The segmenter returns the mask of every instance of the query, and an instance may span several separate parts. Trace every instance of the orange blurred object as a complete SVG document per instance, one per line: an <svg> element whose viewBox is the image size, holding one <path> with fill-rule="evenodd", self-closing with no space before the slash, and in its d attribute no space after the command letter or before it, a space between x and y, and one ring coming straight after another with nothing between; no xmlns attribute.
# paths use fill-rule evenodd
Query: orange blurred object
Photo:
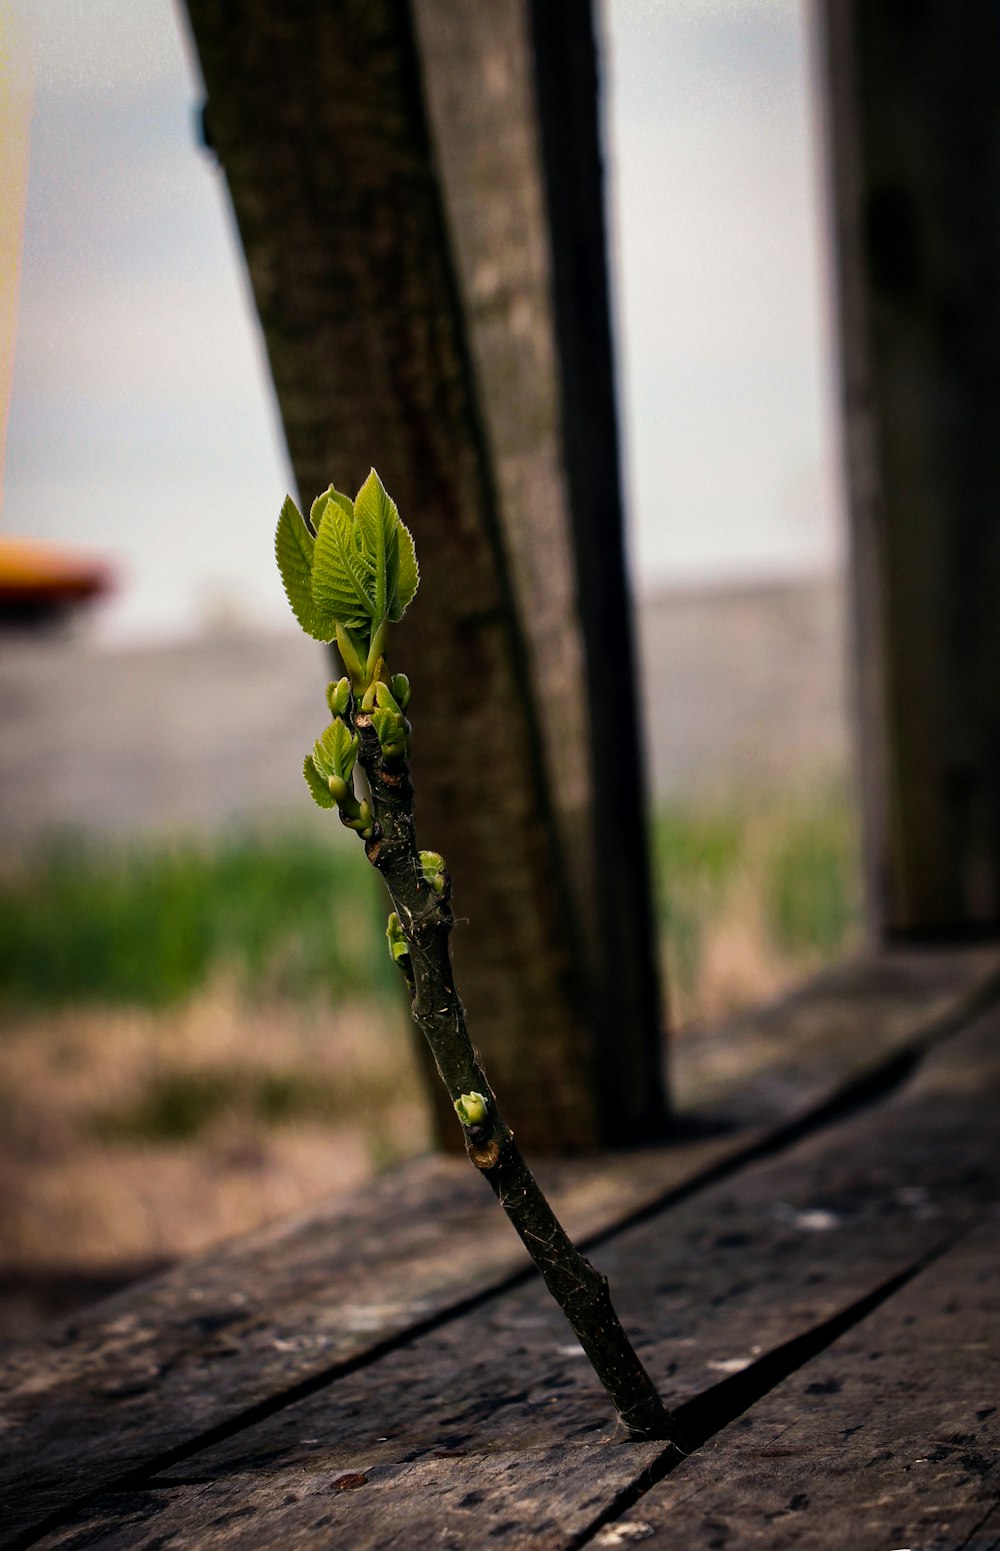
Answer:
<svg viewBox="0 0 1000 1551"><path fill-rule="evenodd" d="M62 618L78 606L110 592L113 585L112 571L104 562L63 550L59 546L0 536L0 622L42 623Z"/></svg>

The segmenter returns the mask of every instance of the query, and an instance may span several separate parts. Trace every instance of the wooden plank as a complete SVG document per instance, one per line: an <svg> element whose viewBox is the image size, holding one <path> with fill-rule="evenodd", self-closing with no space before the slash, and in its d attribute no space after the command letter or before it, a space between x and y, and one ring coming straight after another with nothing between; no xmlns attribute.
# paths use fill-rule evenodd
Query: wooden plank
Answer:
<svg viewBox="0 0 1000 1551"><path fill-rule="evenodd" d="M598 1548L641 1542L647 1548L718 1545L728 1551L765 1547L770 1551L854 1551L858 1547L995 1547L1000 1529L1000 1219L994 1214L981 1227L699 1451L590 1542Z"/></svg>
<svg viewBox="0 0 1000 1551"><path fill-rule="evenodd" d="M853 1082L862 1082L895 1052L939 1038L954 1019L963 1020L980 999L994 995L992 980L997 964L995 947L910 951L899 949L836 965L770 1005L746 1013L732 1023L677 1039L674 1055L675 1085L681 1112L731 1113L740 1123L768 1127L827 1103L848 1071Z"/></svg>
<svg viewBox="0 0 1000 1551"><path fill-rule="evenodd" d="M852 533L866 856L872 917L884 931L916 935L996 930L1000 915L1000 620L994 602L1000 582L1000 443L995 432L1000 404L1000 142L995 128L997 13L992 0L968 0L960 6L871 4L864 0L826 0L820 6L832 158L833 222L840 293L843 400Z"/></svg>
<svg viewBox="0 0 1000 1551"><path fill-rule="evenodd" d="M459 980L475 1034L522 1145L555 1153L622 1140L659 1141L665 1126L657 978L646 856L634 843L643 802L638 762L604 750L612 706L628 723L630 675L619 500L603 502L600 527L588 528L591 570L600 566L616 636L595 653L601 622L581 619L592 600L578 588L571 527L580 495L567 479L560 396L560 347L550 304L549 232L531 83L531 48L522 0L442 6L431 0L283 0L185 0L207 93L206 129L227 180L300 494L308 502L331 481L355 491L374 461L414 532L422 569L420 601L400 628L392 665L413 676L414 766L422 844L445 849L459 917L479 925L453 937ZM615 1004L620 1066L631 1080L609 1082L598 1055ZM433 1082L428 1092L445 1147L457 1145L448 1099ZM614 453L614 404L609 392L598 409L611 423L577 431ZM594 74L592 39L584 30L563 75ZM615 490L617 466L606 456L600 491ZM611 894L632 930L606 921ZM613 783L621 818L605 813L607 783ZM593 750L617 763L596 779ZM630 726L616 733L618 750L638 742ZM606 289L590 296L591 312L608 308ZM468 306L478 290L493 316Z"/></svg>
<svg viewBox="0 0 1000 1551"><path fill-rule="evenodd" d="M6 1444L0 1474L10 1532L70 1502L87 1488L116 1478L200 1435L370 1352L524 1270L527 1258L480 1180L462 1159L421 1161L300 1221L268 1228L123 1294L10 1356L0 1371L0 1407ZM828 1100L844 1081L922 1034L925 1019L947 1020L983 992L996 956L980 953L899 955L843 968L781 1004L700 1042L707 1053L700 1074L693 1058L682 1077L705 1109L750 1117L754 1126L693 1139L681 1147L545 1167L541 1174L571 1232L586 1240L668 1194L688 1187L762 1136ZM475 1257L456 1259L449 1247L456 1241L476 1243ZM12 1493L12 1484L31 1471L31 1490Z"/></svg>
<svg viewBox="0 0 1000 1551"><path fill-rule="evenodd" d="M219 1546L313 1545L319 1533L353 1547L441 1545L451 1536L465 1547L571 1546L662 1453L658 1445L623 1446L608 1434L607 1404L543 1290L533 1282L496 1297L298 1402L184 1459L138 1493L108 1494L42 1543L47 1547L181 1547L208 1533ZM994 1116L1000 1089L1000 1014L993 1013L945 1044L897 1098L807 1139L781 1157L748 1168L673 1210L636 1224L603 1244L598 1262L610 1275L621 1311L647 1364L694 1429L709 1434L732 1414L734 1384L750 1400L755 1384L773 1384L846 1320L941 1249L970 1214L1000 1194L1000 1158ZM474 1260L476 1244L458 1240L451 1252Z"/></svg>
<svg viewBox="0 0 1000 1551"><path fill-rule="evenodd" d="M544 710L541 731L580 940L574 974L584 989L597 1056L606 1143L658 1140L663 1136L662 1036L647 847L636 844L643 788L629 596L625 570L598 129L598 81L590 0L541 6L543 27L527 0L413 0L425 89L485 429L495 464L499 510L534 681ZM616 685L611 695L580 691L599 682ZM607 791L633 796L610 805Z"/></svg>

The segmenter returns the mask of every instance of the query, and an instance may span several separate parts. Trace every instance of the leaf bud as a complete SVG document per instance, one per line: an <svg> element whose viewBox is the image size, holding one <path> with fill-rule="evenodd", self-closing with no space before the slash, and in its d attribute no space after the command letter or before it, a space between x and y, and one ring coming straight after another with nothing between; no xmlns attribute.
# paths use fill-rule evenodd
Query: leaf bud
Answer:
<svg viewBox="0 0 1000 1551"><path fill-rule="evenodd" d="M402 673L396 673L391 676L390 685L392 694L401 712L405 712L410 699L411 692L410 685L407 675Z"/></svg>
<svg viewBox="0 0 1000 1551"><path fill-rule="evenodd" d="M467 1127L480 1125L486 1120L488 1109L488 1099L481 1093L474 1091L468 1094L462 1094L454 1103L454 1108L462 1124Z"/></svg>
<svg viewBox="0 0 1000 1551"><path fill-rule="evenodd" d="M423 879L427 883L434 893L440 895L444 893L447 882L447 876L443 857L437 852L421 850L418 854L418 858Z"/></svg>
<svg viewBox="0 0 1000 1551"><path fill-rule="evenodd" d="M332 682L327 686L326 695L327 703L332 714L336 717L343 717L347 715L350 706L351 692L350 680L346 676L338 681Z"/></svg>

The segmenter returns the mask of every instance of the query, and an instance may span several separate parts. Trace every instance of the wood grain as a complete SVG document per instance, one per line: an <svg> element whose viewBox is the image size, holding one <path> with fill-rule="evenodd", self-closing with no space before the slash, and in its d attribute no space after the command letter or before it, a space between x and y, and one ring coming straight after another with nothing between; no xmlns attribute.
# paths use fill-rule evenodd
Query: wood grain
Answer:
<svg viewBox="0 0 1000 1551"><path fill-rule="evenodd" d="M598 1548L641 1542L649 1548L715 1546L730 1551L766 1547L771 1551L854 1551L858 1547L949 1547L994 1545L1000 1530L1000 1292L1000 1218L993 1216L886 1304L739 1419L591 1541Z"/></svg>
<svg viewBox="0 0 1000 1551"><path fill-rule="evenodd" d="M8 1356L0 1370L0 1408L5 1444L0 1470L4 1535L13 1535L81 1496L249 1412L367 1355L525 1270L528 1260L485 1187L464 1160L421 1160L301 1220L262 1230L124 1293ZM940 1029L988 985L997 957L983 950L929 955L897 954L844 966L780 1003L714 1034L690 1039L681 1051L679 1081L692 1107L735 1127L668 1148L544 1166L539 1175L572 1234L589 1240L672 1192L683 1191L772 1130L799 1118L933 1026ZM455 1257L453 1243L475 1243L475 1255Z"/></svg>
<svg viewBox="0 0 1000 1551"><path fill-rule="evenodd" d="M137 1493L108 1494L43 1543L47 1547L176 1547L205 1543L244 1548L325 1543L379 1545L566 1546L585 1536L658 1458L655 1446L623 1446L608 1433L601 1393L538 1287L531 1283L495 1297L262 1421L186 1458ZM729 1406L753 1403L754 1384L777 1384L783 1363L803 1360L787 1343L806 1337L823 1345L822 1327L940 1251L966 1220L1000 1194L1000 1156L993 1117L1000 1090L1000 1017L992 1014L946 1042L900 1095L801 1142L783 1156L748 1167L693 1199L625 1230L605 1243L599 1257L647 1365L694 1427L709 1431Z"/></svg>

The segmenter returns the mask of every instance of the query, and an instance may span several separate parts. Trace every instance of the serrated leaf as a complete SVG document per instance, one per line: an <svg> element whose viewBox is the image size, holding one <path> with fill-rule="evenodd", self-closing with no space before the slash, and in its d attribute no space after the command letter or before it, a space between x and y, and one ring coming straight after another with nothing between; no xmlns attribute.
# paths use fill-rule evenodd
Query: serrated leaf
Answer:
<svg viewBox="0 0 1000 1551"><path fill-rule="evenodd" d="M398 549L396 582L394 590L390 598L389 617L392 622L400 620L416 593L419 583L419 569L416 558L414 542L411 534L400 519L398 523L397 544Z"/></svg>
<svg viewBox="0 0 1000 1551"><path fill-rule="evenodd" d="M317 768L312 755L306 755L303 767L303 773L313 799L321 808L333 809L336 805L327 783Z"/></svg>
<svg viewBox="0 0 1000 1551"><path fill-rule="evenodd" d="M317 604L313 595L311 582L315 541L295 503L289 495L282 506L275 537L275 555L285 592L293 612L303 630L315 639L326 642L334 638L335 620Z"/></svg>
<svg viewBox="0 0 1000 1551"><path fill-rule="evenodd" d="M329 489L316 498L312 504L307 521L307 525L315 539L317 534L324 510L330 498Z"/></svg>
<svg viewBox="0 0 1000 1551"><path fill-rule="evenodd" d="M312 596L317 609L352 629L368 629L375 614L375 604L369 568L361 551L359 529L345 509L336 501L330 500L325 507L315 543L312 571Z"/></svg>
<svg viewBox="0 0 1000 1551"><path fill-rule="evenodd" d="M373 468L354 500L354 514L361 541L361 550L369 580L369 588L374 606L373 617L379 621L388 614L389 604L397 589L399 554L398 532L400 524L398 510Z"/></svg>
<svg viewBox="0 0 1000 1551"><path fill-rule="evenodd" d="M347 515L354 519L354 503L349 496L338 491L331 484L326 492L330 499L334 501L345 511Z"/></svg>
<svg viewBox="0 0 1000 1551"><path fill-rule="evenodd" d="M338 718L327 727L315 744L312 758L320 773L327 778L334 776L349 782L356 759L359 743L358 735L350 733L346 723Z"/></svg>
<svg viewBox="0 0 1000 1551"><path fill-rule="evenodd" d="M402 747L405 743L406 730L404 720L400 712L385 708L372 711L371 720L380 744L384 751L398 746Z"/></svg>

